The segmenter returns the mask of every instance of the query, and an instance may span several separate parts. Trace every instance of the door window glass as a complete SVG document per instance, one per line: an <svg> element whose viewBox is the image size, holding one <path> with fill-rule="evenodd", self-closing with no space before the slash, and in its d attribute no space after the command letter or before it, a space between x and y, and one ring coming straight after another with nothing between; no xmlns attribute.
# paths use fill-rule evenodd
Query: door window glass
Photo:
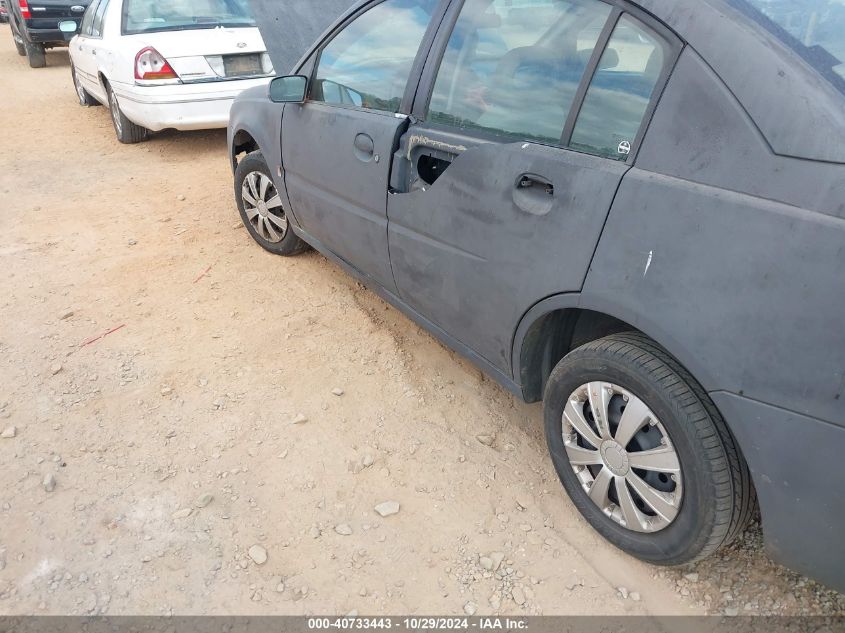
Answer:
<svg viewBox="0 0 845 633"><path fill-rule="evenodd" d="M104 15L109 3L109 0L102 0L98 6L94 15L92 27L92 36L97 37L102 37Z"/></svg>
<svg viewBox="0 0 845 633"><path fill-rule="evenodd" d="M665 63L666 53L658 36L630 16L623 15L616 27L593 78L577 120L570 143L573 149L624 161L630 153Z"/></svg>
<svg viewBox="0 0 845 633"><path fill-rule="evenodd" d="M335 104L349 105L390 112L398 111L415 58L436 4L436 0L387 0L372 8L344 28L322 51L311 96L312 100Z"/></svg>
<svg viewBox="0 0 845 633"><path fill-rule="evenodd" d="M95 13L99 2L98 0L94 0L84 14L80 29L80 34L84 36L90 36L92 33L92 26Z"/></svg>
<svg viewBox="0 0 845 633"><path fill-rule="evenodd" d="M610 5L596 0L467 0L451 36L435 82L429 109L429 120L464 129L475 129L510 138L559 143L565 122L588 62L611 10Z"/></svg>

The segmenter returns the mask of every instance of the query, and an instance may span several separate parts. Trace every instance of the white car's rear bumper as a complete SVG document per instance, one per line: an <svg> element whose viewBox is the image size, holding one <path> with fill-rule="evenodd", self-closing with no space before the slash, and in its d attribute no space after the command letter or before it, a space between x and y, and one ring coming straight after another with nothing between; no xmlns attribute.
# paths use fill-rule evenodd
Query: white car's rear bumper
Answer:
<svg viewBox="0 0 845 633"><path fill-rule="evenodd" d="M256 86L266 85L271 78L261 78L203 83L154 86L123 85L113 85L121 110L131 121L150 130L155 131L171 128L179 130L190 130L220 128L228 126L230 108L233 101L243 90Z"/></svg>

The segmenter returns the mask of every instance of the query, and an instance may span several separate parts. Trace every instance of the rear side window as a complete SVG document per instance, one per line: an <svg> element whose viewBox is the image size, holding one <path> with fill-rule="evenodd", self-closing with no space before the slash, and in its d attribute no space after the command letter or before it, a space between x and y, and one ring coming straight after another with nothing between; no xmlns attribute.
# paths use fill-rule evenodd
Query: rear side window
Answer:
<svg viewBox="0 0 845 633"><path fill-rule="evenodd" d="M103 31L104 16L109 4L109 0L101 0L97 8L93 18L91 33L92 37L102 37Z"/></svg>
<svg viewBox="0 0 845 633"><path fill-rule="evenodd" d="M591 82L579 115L569 144L571 149L625 161L630 153L666 62L667 54L662 39L638 21L627 15L623 15L618 22Z"/></svg>
<svg viewBox="0 0 845 633"><path fill-rule="evenodd" d="M95 13L99 4L99 0L94 0L84 14L80 29L80 34L84 36L92 36L92 27Z"/></svg>
<svg viewBox="0 0 845 633"><path fill-rule="evenodd" d="M428 117L429 121L467 130L477 130L514 140L532 140L555 144L560 143L566 119L595 46L611 11L611 6L597 0L533 0L526 2L506 0L466 0L449 41L432 92Z"/></svg>
<svg viewBox="0 0 845 633"><path fill-rule="evenodd" d="M416 55L429 24L436 2L432 0L385 0L357 18L334 37L322 51L310 97L312 101L359 107L388 112L398 112Z"/></svg>

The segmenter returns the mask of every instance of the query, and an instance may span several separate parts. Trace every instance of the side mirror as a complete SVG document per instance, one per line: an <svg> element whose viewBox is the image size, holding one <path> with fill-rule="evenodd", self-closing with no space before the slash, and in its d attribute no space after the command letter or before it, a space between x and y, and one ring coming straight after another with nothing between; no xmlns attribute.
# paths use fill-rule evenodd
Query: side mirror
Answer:
<svg viewBox="0 0 845 633"><path fill-rule="evenodd" d="M70 41L77 31L78 26L76 22L72 20L65 20L58 23L59 30L61 31L64 37L65 41Z"/></svg>
<svg viewBox="0 0 845 633"><path fill-rule="evenodd" d="M300 75L279 76L272 80L269 85L269 96L270 100L276 103L302 103L305 99L308 80L307 77Z"/></svg>

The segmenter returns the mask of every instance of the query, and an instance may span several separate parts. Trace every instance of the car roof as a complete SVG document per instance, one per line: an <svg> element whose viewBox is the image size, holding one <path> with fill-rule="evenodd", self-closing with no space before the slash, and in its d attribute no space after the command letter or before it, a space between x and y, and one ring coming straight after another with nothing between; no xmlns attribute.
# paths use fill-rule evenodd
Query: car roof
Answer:
<svg viewBox="0 0 845 633"><path fill-rule="evenodd" d="M780 155L845 164L845 96L786 44L740 9L744 0L634 0L633 4L651 14L675 31L689 46L695 50L724 82L748 113L773 151ZM277 72L288 73L322 34L353 6L365 4L369 0L251 0L259 27Z"/></svg>

